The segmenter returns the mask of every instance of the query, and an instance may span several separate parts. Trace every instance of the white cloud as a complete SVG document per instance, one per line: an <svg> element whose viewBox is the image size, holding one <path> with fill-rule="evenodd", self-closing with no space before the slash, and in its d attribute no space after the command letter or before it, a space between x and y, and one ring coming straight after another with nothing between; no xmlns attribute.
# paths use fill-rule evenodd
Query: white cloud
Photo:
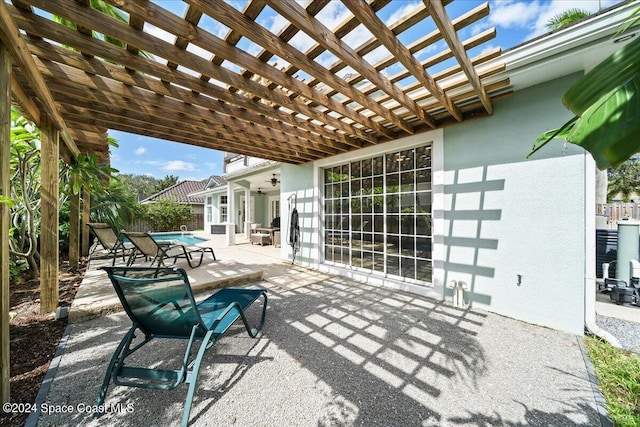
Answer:
<svg viewBox="0 0 640 427"><path fill-rule="evenodd" d="M393 24L401 18L417 9L423 2L418 1L416 2L409 2L400 7L394 12L389 16L385 23L388 25Z"/></svg>
<svg viewBox="0 0 640 427"><path fill-rule="evenodd" d="M605 8L616 2L616 0L604 0L600 1L588 0L553 0L545 2L537 0L536 1L524 0L497 0L491 4L491 12L488 19L479 24L473 26L472 31L474 35L479 33L492 26L496 26L505 29L530 29L529 34L524 38L527 40L550 31L545 26L551 18L566 10L574 8L587 10L593 13L598 11L599 7Z"/></svg>
<svg viewBox="0 0 640 427"><path fill-rule="evenodd" d="M526 1L504 0L497 0L492 7L489 17L490 24L506 28L527 28L536 19L543 7L539 1Z"/></svg>
<svg viewBox="0 0 640 427"><path fill-rule="evenodd" d="M194 164L180 160L174 160L166 163L160 168L166 171L172 172L181 171L196 171L198 170Z"/></svg>
<svg viewBox="0 0 640 427"><path fill-rule="evenodd" d="M147 152L147 151L146 147L141 146L135 150L135 154L137 155L141 155Z"/></svg>

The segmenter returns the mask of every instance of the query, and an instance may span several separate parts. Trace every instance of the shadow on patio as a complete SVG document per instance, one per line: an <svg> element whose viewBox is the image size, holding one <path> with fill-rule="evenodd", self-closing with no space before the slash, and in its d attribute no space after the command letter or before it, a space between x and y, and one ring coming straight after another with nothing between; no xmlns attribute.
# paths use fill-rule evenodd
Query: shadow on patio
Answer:
<svg viewBox="0 0 640 427"><path fill-rule="evenodd" d="M400 425L404 426L467 425L483 426L504 425L572 425L591 426L599 424L593 393L576 337L475 310L465 311L419 296L363 285L343 278L327 276L293 265L257 285L269 288L267 323L258 339L250 339L241 328L234 328L205 356L191 415L191 425L260 425L297 426ZM73 405L70 414L41 414L42 425L179 425L186 389L185 385L173 391L153 391L111 386L106 402L111 412L96 421L80 411L84 406L94 405L109 358L130 322L120 313L75 325L46 403L53 405ZM182 349L164 346L147 357L152 364L160 353L164 362L178 362ZM249 314L256 317L258 309Z"/></svg>

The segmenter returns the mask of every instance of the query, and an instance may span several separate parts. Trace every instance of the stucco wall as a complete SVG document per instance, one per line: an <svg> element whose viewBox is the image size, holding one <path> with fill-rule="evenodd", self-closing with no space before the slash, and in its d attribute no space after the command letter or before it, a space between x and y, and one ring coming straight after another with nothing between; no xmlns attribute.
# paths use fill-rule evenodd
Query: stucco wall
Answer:
<svg viewBox="0 0 640 427"><path fill-rule="evenodd" d="M300 242L300 250L297 255L296 260L308 265L316 265L318 258L318 244L319 240L318 229L318 213L319 207L318 192L314 185L314 176L316 169L313 162L297 166L282 164L280 169L281 177L281 220L282 238L281 254L284 259L292 259L292 249L288 242L291 211L295 205L298 212L301 231Z"/></svg>
<svg viewBox="0 0 640 427"><path fill-rule="evenodd" d="M440 192L440 201L434 198L434 243L440 242L440 248L434 248L434 283L428 294L451 300L451 291L445 287L451 280L464 281L470 288L470 301L475 306L525 321L575 333L582 333L584 317L585 252L587 223L585 217L593 207L585 207L585 163L589 163L582 149L558 141L552 143L530 159L525 159L536 137L543 131L561 125L570 115L560 103L560 96L577 77L573 75L521 91L510 97L494 102L494 115L445 128L440 148L434 144L434 155L440 151L441 159L434 159L434 194ZM282 165L283 258L290 259L291 249L286 243L288 214L284 214L289 196L296 194L302 232L302 251L298 259L311 266L318 262L322 238L318 224L322 206L317 187L321 183L319 167L329 165L334 159L327 160L300 166ZM365 151L384 152L398 144L397 140ZM411 144L418 139L431 140L436 131L405 139ZM343 154L336 162L345 160Z"/></svg>
<svg viewBox="0 0 640 427"><path fill-rule="evenodd" d="M571 76L521 91L509 98L495 103L494 116L444 129L444 151L445 283L455 280L463 280L470 286L473 304L510 317L582 334L584 313L585 237L585 158L583 149L556 140L530 159L525 159L536 137L544 130L558 126L571 116L560 103L559 97L577 76Z"/></svg>

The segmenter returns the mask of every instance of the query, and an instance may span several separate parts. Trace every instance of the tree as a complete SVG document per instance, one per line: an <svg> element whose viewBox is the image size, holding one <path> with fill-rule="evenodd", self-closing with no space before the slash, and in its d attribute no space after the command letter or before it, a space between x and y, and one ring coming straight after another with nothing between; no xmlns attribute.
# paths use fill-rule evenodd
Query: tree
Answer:
<svg viewBox="0 0 640 427"><path fill-rule="evenodd" d="M629 202L631 194L640 194L640 162L637 156L636 156L621 164L618 168L609 169L609 177L608 200L610 201L617 196L620 195L623 202Z"/></svg>
<svg viewBox="0 0 640 427"><path fill-rule="evenodd" d="M580 146L591 153L596 162L597 167L602 170L620 165L640 150L640 107L640 37L628 43L574 83L564 95L561 102L576 115L559 128L544 133L537 138L528 158L554 138L559 138ZM640 11L640 7L632 13L624 27L617 33L619 34L638 22Z"/></svg>
<svg viewBox="0 0 640 427"><path fill-rule="evenodd" d="M159 180L158 181L156 185L155 192L156 193L157 193L178 183L179 176L169 175L168 175L163 178Z"/></svg>
<svg viewBox="0 0 640 427"><path fill-rule="evenodd" d="M103 222L111 224L118 229L125 228L129 224L133 223L137 217L141 214L141 209L136 195L130 189L125 180L115 178L111 178L109 187L107 191L100 193L92 194L91 201L91 219L96 222Z"/></svg>
<svg viewBox="0 0 640 427"><path fill-rule="evenodd" d="M152 176L147 175L129 174L121 174L117 176L129 189L132 193L136 195L138 201L146 199L156 193L156 189L158 185L158 179Z"/></svg>
<svg viewBox="0 0 640 427"><path fill-rule="evenodd" d="M40 229L41 182L40 177L40 131L16 110L11 110L11 155L10 164L12 173L10 177L11 198L10 218L11 222L9 246L11 258L25 260L29 267L30 277L39 276L39 260L38 241ZM78 193L84 185L93 194L99 194L103 191L102 180L115 170L104 164L98 164L95 155L79 155L74 158L74 164L68 165L61 161L59 169L60 193L60 206L63 206L69 195Z"/></svg>
<svg viewBox="0 0 640 427"><path fill-rule="evenodd" d="M578 21L592 14L587 10L574 8L561 12L560 14L554 16L547 22L546 26L549 30L554 31L573 23Z"/></svg>
<svg viewBox="0 0 640 427"><path fill-rule="evenodd" d="M12 173L10 177L11 204L10 215L11 225L9 231L10 236L9 245L10 256L15 260L19 259L26 260L33 278L39 274L38 232L40 221L40 132L35 125L20 115L18 111L12 108L11 113L11 134L10 165Z"/></svg>

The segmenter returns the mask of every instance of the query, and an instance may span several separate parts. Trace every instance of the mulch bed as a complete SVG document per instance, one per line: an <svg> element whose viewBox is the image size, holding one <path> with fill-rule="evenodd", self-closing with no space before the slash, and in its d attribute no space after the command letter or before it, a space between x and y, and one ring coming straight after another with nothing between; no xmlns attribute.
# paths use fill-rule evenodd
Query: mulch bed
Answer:
<svg viewBox="0 0 640 427"><path fill-rule="evenodd" d="M10 286L10 357L10 389L11 403L33 404L41 385L67 324L67 318L55 320L53 314L40 315L40 283L39 278ZM67 261L63 261L60 267L59 280L59 305L70 307L84 274L84 265L77 271L71 271ZM0 414L0 426L23 426L28 417L28 413L19 413L7 414L3 410Z"/></svg>

